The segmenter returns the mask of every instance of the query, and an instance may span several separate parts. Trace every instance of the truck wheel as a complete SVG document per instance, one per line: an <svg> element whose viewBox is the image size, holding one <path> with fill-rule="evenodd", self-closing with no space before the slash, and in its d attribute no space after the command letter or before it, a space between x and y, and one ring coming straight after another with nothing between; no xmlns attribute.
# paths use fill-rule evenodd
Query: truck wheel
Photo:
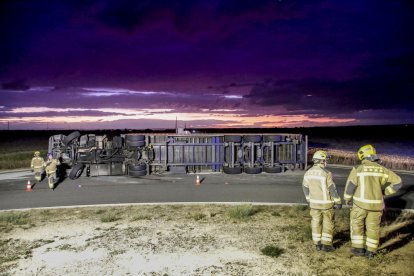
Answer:
<svg viewBox="0 0 414 276"><path fill-rule="evenodd" d="M146 170L147 166L145 165L129 165L128 167L128 171L141 171Z"/></svg>
<svg viewBox="0 0 414 276"><path fill-rule="evenodd" d="M245 173L248 174L258 174L262 172L262 168L258 167L252 167L254 168L249 167L245 167L244 170Z"/></svg>
<svg viewBox="0 0 414 276"><path fill-rule="evenodd" d="M129 171L128 173L129 177L137 177L144 176L148 173L147 172L146 170L141 170L139 171Z"/></svg>
<svg viewBox="0 0 414 276"><path fill-rule="evenodd" d="M267 136L263 136L265 142L281 142L282 140L282 136L280 135L265 135Z"/></svg>
<svg viewBox="0 0 414 276"><path fill-rule="evenodd" d="M126 140L126 146L129 147L141 147L145 146L145 141L131 140Z"/></svg>
<svg viewBox="0 0 414 276"><path fill-rule="evenodd" d="M281 166L278 166L274 167L264 167L264 172L269 173L280 173L282 172L282 168Z"/></svg>
<svg viewBox="0 0 414 276"><path fill-rule="evenodd" d="M226 142L230 142L241 143L242 137L237 135L228 135L224 136L224 141Z"/></svg>
<svg viewBox="0 0 414 276"><path fill-rule="evenodd" d="M63 143L66 147L67 146L76 139L80 137L81 135L79 131L74 131L64 138Z"/></svg>
<svg viewBox="0 0 414 276"><path fill-rule="evenodd" d="M232 168L228 167L223 167L223 172L227 174L241 174L242 172L242 168L240 167L236 167Z"/></svg>
<svg viewBox="0 0 414 276"><path fill-rule="evenodd" d="M260 143L262 139L262 136L256 135L246 135L248 136L244 136L244 142L247 142Z"/></svg>
<svg viewBox="0 0 414 276"><path fill-rule="evenodd" d="M145 136L143 135L126 135L125 138L128 141L145 141Z"/></svg>
<svg viewBox="0 0 414 276"><path fill-rule="evenodd" d="M80 163L76 164L75 164L69 174L69 178L73 180L74 180L80 177L84 169L85 165Z"/></svg>

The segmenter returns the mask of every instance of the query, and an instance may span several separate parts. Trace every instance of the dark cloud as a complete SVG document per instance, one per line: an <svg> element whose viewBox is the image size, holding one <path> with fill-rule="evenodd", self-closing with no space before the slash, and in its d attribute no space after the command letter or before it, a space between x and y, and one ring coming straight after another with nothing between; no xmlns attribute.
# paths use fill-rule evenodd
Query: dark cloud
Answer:
<svg viewBox="0 0 414 276"><path fill-rule="evenodd" d="M49 107L57 109L78 108L95 109L99 108L136 109L171 109L177 112L198 112L202 109L223 109L236 108L242 99L225 99L221 94L211 95L184 94L144 91L145 92L136 91L126 92L130 90L121 89L97 88L89 89L73 87L32 87L31 89L23 92L18 92L7 90L0 90L0 94L3 100L1 104L6 107L2 110L10 110L14 108L33 107Z"/></svg>
<svg viewBox="0 0 414 276"><path fill-rule="evenodd" d="M293 0L273 1L203 0L163 1L159 0L127 1L108 0L42 1L0 1L0 28L1 32L0 55L0 110L27 107L49 107L60 109L80 107L87 109L110 108L144 108L171 109L175 112L198 112L202 110L236 109L247 110L241 116L280 115L304 115L316 118L325 116L386 122L393 112L400 110L401 122L405 122L413 111L414 47L414 10L411 1L333 1L323 0L307 1ZM87 95L86 87L109 87L126 90L164 92L171 94L151 94L115 93L110 96ZM360 117L360 111L373 110L371 118ZM55 89L38 88L52 85Z"/></svg>
<svg viewBox="0 0 414 276"><path fill-rule="evenodd" d="M9 82L2 83L2 88L6 90L11 90L24 91L29 89L30 87L30 86L26 84L25 80L19 79L17 80L16 80Z"/></svg>
<svg viewBox="0 0 414 276"><path fill-rule="evenodd" d="M339 112L352 112L371 109L384 110L391 109L414 110L414 94L409 91L414 91L414 83L413 79L414 75L413 56L409 55L395 58L389 58L381 61L375 60L363 65L360 69L361 75L353 79L340 81L332 79L287 79L271 81L271 80L254 85L249 94L245 96L253 105L266 106L280 105L285 106L290 110L299 110L303 112L307 109L324 115Z"/></svg>
<svg viewBox="0 0 414 276"><path fill-rule="evenodd" d="M52 118L58 116L66 116L64 117L73 116L77 117L80 116L92 116L96 117L97 116L111 116L116 115L129 116L128 114L115 112L107 112L95 110L70 110L64 111L60 110L54 111L32 112L14 112L10 113L10 110L0 110L0 118L7 118L11 117L15 118L38 117L45 117Z"/></svg>

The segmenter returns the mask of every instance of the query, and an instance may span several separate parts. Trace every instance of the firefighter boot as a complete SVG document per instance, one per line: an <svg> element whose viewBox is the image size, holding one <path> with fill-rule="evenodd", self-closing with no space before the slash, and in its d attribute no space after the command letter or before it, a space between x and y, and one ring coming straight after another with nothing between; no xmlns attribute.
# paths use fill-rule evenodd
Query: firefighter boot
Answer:
<svg viewBox="0 0 414 276"><path fill-rule="evenodd" d="M322 245L319 243L315 245L315 249L318 251L320 251L322 249Z"/></svg>
<svg viewBox="0 0 414 276"><path fill-rule="evenodd" d="M351 249L351 253L352 253L357 256L364 256L365 254L365 249L363 248L356 248L352 247Z"/></svg>
<svg viewBox="0 0 414 276"><path fill-rule="evenodd" d="M327 245L323 244L321 249L326 252L331 252L335 250L335 248L331 245Z"/></svg>
<svg viewBox="0 0 414 276"><path fill-rule="evenodd" d="M373 259L375 257L375 253L371 251L369 251L367 250L365 254L365 256L369 259Z"/></svg>

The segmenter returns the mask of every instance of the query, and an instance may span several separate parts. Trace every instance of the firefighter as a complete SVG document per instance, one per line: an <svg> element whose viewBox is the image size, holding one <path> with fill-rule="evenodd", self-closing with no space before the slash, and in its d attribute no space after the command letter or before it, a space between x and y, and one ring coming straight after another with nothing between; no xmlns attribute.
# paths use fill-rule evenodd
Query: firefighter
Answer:
<svg viewBox="0 0 414 276"><path fill-rule="evenodd" d="M402 185L400 177L390 170L380 165L375 148L371 145L365 145L358 150L358 157L362 164L352 169L346 183L344 195L344 199L347 205L352 205L350 217L351 224L350 228L352 245L351 252L356 255L371 258L375 255L379 245L381 216L384 208L384 195L389 195L394 194L400 189Z"/></svg>
<svg viewBox="0 0 414 276"><path fill-rule="evenodd" d="M35 179L40 182L44 173L44 160L41 156L40 158L40 153L39 151L35 151L34 154L34 156L31 161L31 169L35 176Z"/></svg>
<svg viewBox="0 0 414 276"><path fill-rule="evenodd" d="M60 166L60 161L57 159L53 158L53 154L52 153L48 153L48 159L46 163L46 172L48 179L48 184L50 189L54 189L56 184L58 180L57 177L57 172L56 174L59 164Z"/></svg>
<svg viewBox="0 0 414 276"><path fill-rule="evenodd" d="M338 194L332 177L332 173L325 169L327 162L327 154L324 150L319 150L314 153L313 158L314 165L306 172L303 181L303 189L306 199L309 204L310 208L312 235L313 242L315 245L317 251L321 250L329 252L334 250L333 244L334 224L335 209L342 209L341 199Z"/></svg>

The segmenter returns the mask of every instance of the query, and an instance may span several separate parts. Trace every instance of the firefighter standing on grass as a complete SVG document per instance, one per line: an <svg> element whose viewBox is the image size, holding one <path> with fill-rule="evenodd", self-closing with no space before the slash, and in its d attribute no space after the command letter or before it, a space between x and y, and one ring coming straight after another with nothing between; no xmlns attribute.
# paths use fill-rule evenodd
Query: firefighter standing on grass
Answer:
<svg viewBox="0 0 414 276"><path fill-rule="evenodd" d="M352 245L351 252L356 255L361 256L365 255L369 258L373 257L378 249L380 232L380 224L384 206L383 196L394 194L402 185L400 177L390 170L378 164L378 159L375 148L371 145L365 145L358 150L358 157L362 164L352 170L347 181L345 189L344 198L347 205L352 205L350 217L351 226L351 241Z"/></svg>
<svg viewBox="0 0 414 276"><path fill-rule="evenodd" d="M306 172L303 181L303 189L306 199L310 206L310 214L312 218L311 223L313 244L315 244L316 250L321 250L329 252L334 250L333 244L334 224L335 209L341 209L342 206L341 201L332 178L332 173L326 170L327 154L325 151L319 150L314 153L313 158L314 165Z"/></svg>
<svg viewBox="0 0 414 276"><path fill-rule="evenodd" d="M50 189L54 189L57 181L57 176L56 172L59 165L60 165L60 161L57 159L53 158L53 154L52 153L48 153L48 159L46 163L46 172L48 179L48 184Z"/></svg>
<svg viewBox="0 0 414 276"><path fill-rule="evenodd" d="M32 173L33 171L35 175L35 179L40 182L42 180L42 176L44 172L44 160L41 156L40 158L40 153L39 151L35 151L34 154L34 156L31 161L31 167Z"/></svg>

